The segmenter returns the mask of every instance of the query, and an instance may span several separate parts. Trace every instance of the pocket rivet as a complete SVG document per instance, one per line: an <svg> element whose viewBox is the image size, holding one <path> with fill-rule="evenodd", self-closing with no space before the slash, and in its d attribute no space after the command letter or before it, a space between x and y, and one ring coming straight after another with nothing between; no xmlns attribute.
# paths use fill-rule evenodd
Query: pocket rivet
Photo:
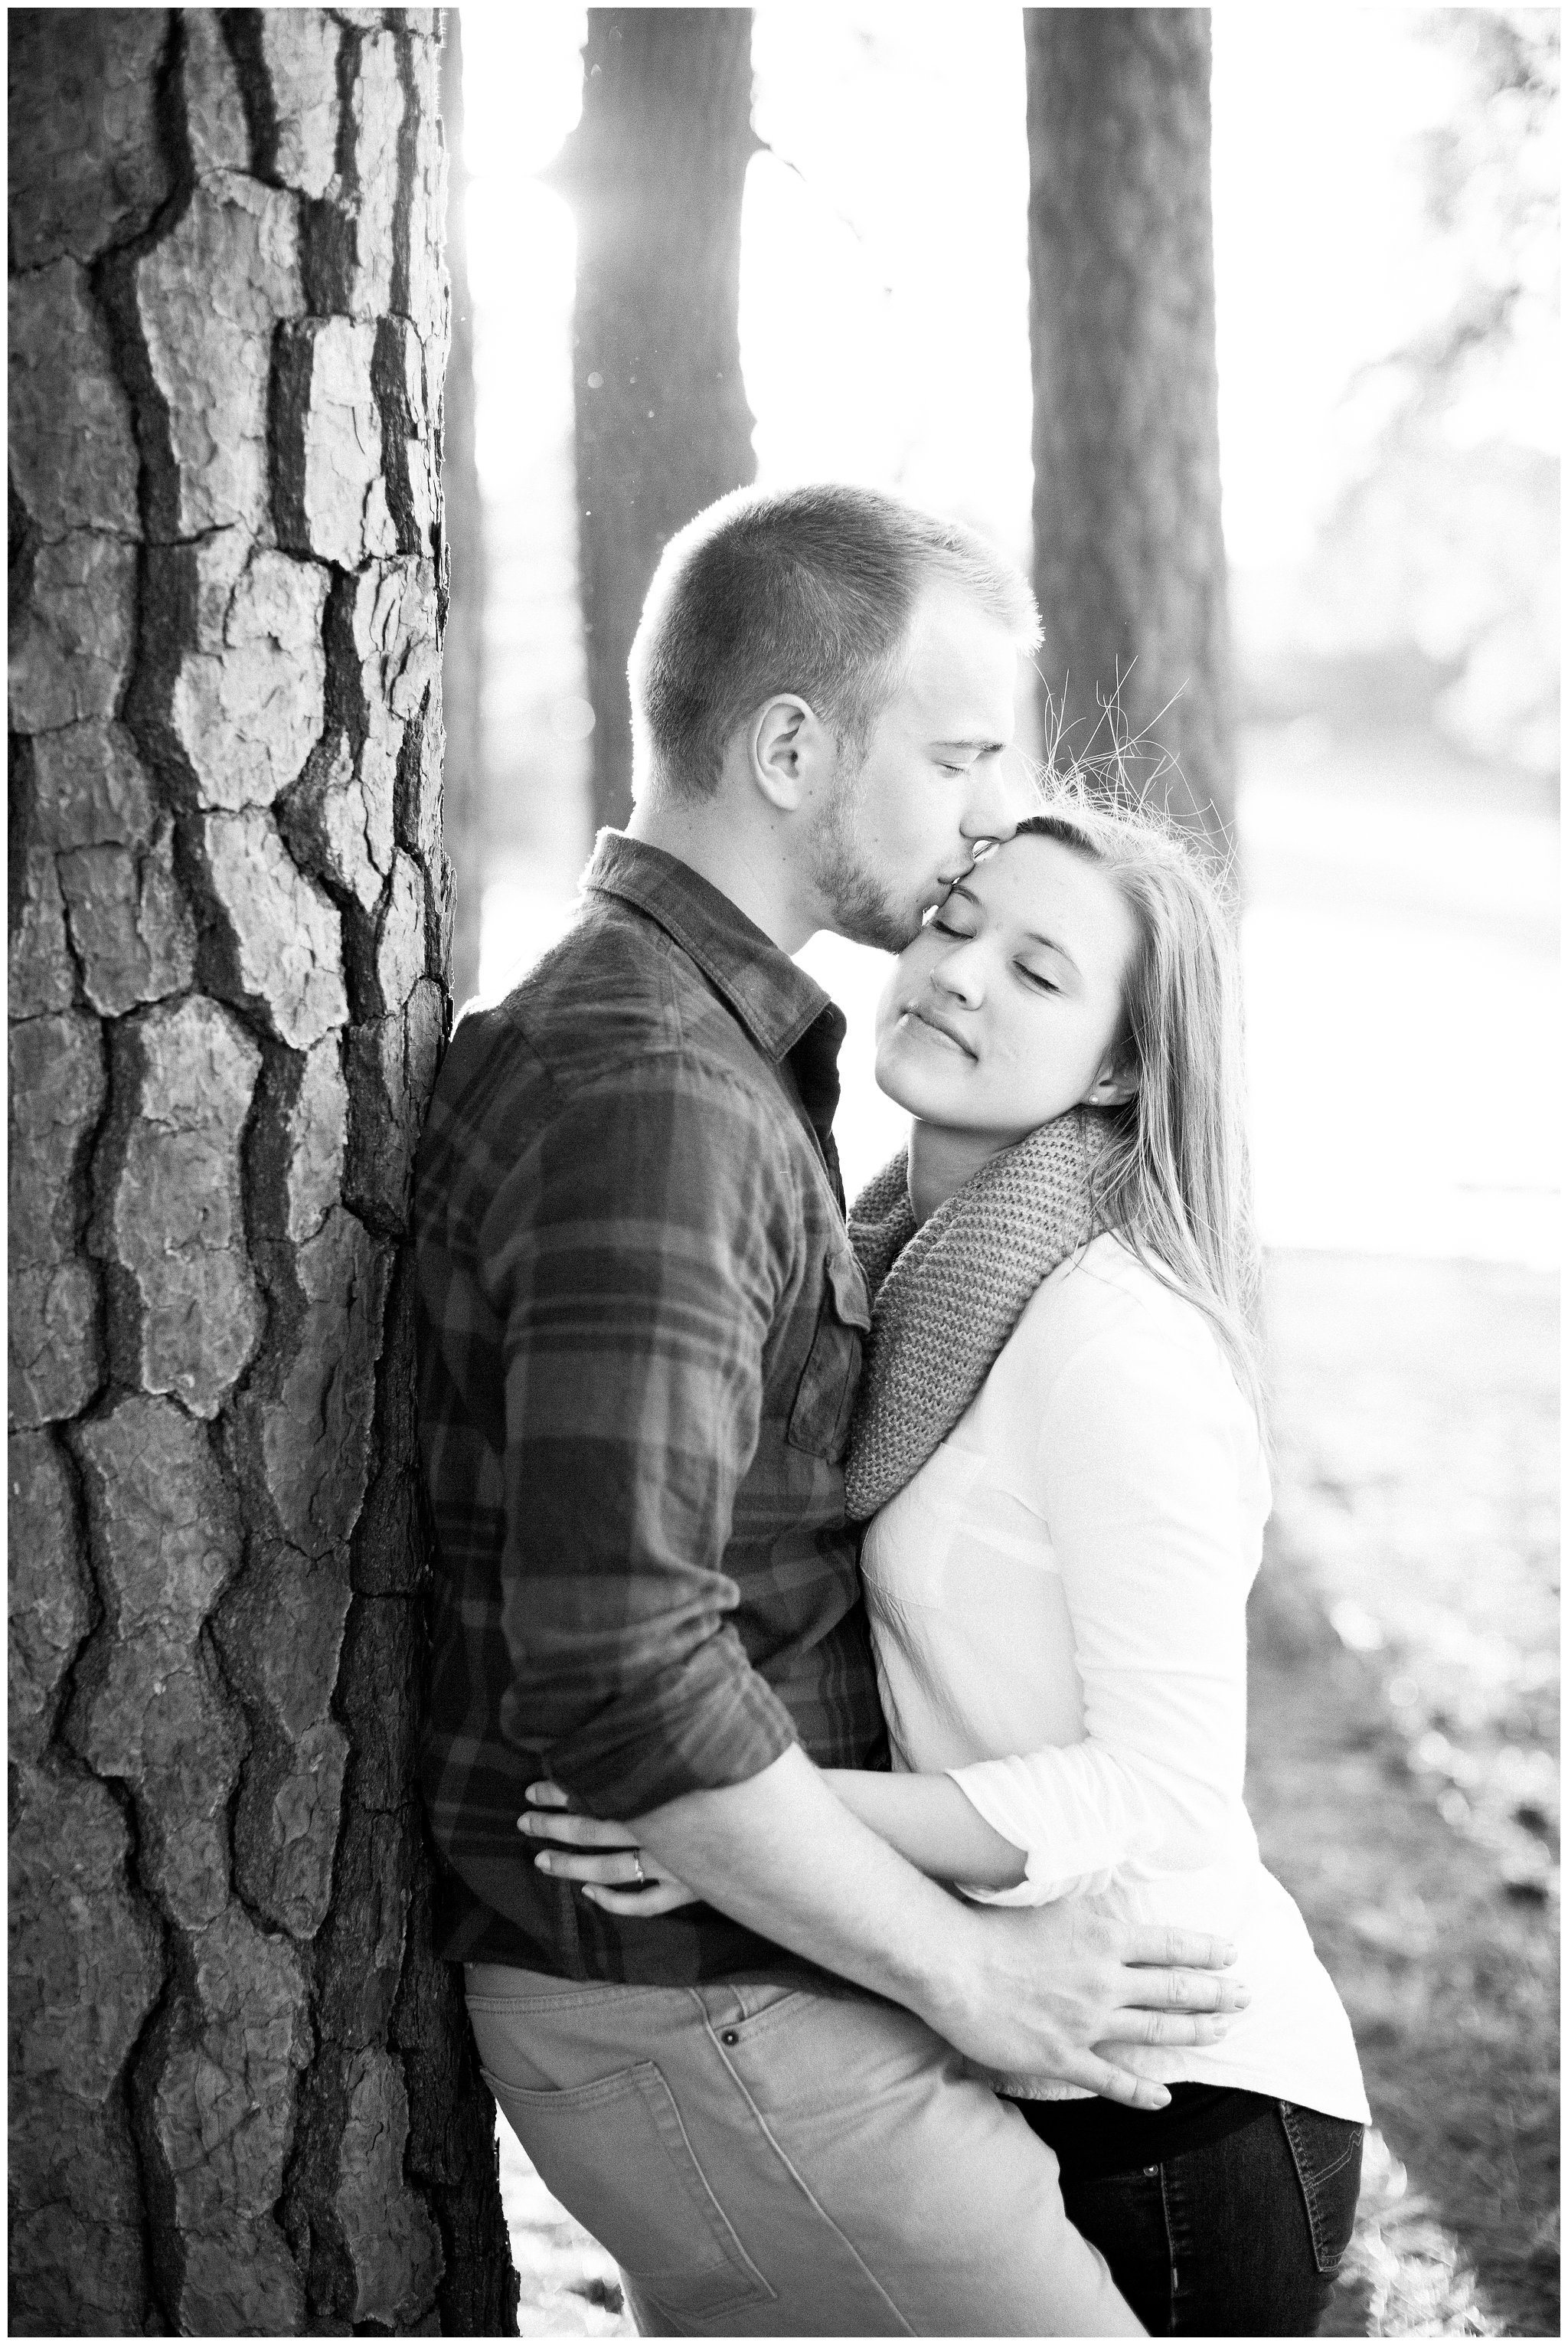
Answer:
<svg viewBox="0 0 1568 2345"><path fill-rule="evenodd" d="M732 2046L737 2045L740 2039L737 2032L733 2030L724 2030L721 2035L721 2041L723 2045Z"/></svg>

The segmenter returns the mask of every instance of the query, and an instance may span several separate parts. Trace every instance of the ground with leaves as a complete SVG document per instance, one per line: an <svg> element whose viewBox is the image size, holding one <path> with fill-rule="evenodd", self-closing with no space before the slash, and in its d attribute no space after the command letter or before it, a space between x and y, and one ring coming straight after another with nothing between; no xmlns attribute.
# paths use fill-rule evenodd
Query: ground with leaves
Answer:
<svg viewBox="0 0 1568 2345"><path fill-rule="evenodd" d="M1556 1279L1506 1266L1294 1254L1273 1259L1270 1292L1278 1454L1270 1558L1253 1605L1250 1802L1267 1860L1295 1893L1351 2014L1375 2119L1388 2147L1369 2178L1349 2293L1334 2318L1340 2334L1558 2334ZM1395 2163L1410 2171L1403 2198L1391 2190Z"/></svg>

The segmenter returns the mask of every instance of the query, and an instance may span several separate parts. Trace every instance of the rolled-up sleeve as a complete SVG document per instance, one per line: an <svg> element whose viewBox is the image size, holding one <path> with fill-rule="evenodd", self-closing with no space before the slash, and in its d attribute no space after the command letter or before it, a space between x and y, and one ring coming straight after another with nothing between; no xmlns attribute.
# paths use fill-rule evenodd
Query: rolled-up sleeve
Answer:
<svg viewBox="0 0 1568 2345"><path fill-rule="evenodd" d="M794 1218L763 1106L733 1075L673 1051L653 1053L579 1090L554 1112L491 1201L480 1238L482 1284L503 1332L506 1508L502 1613L511 1674L500 1717L507 1739L538 1755L561 1783L601 1816L632 1818L685 1792L737 1783L763 1771L796 1739L784 1704L750 1664L731 1620L740 1592L723 1568L736 1490L757 1448L766 1341L791 1268Z"/></svg>
<svg viewBox="0 0 1568 2345"><path fill-rule="evenodd" d="M985 1821L1027 1854L1026 1881L987 1902L1038 1904L1074 1891L1097 1891L1129 1863L1155 1873L1202 1868L1228 1855L1240 1810L1246 1734L1245 1603L1254 1563L1242 1527L1238 1484L1238 1394L1217 1351L1209 1362L1158 1334L1124 1330L1087 1343L1056 1378L1043 1406L1037 1485L1072 1627L1084 1705L1085 1740L950 1771Z"/></svg>

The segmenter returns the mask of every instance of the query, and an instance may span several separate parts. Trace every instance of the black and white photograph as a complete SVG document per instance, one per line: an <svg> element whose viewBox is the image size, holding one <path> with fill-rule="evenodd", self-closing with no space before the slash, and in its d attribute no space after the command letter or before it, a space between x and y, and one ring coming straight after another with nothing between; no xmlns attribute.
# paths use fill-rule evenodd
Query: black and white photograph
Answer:
<svg viewBox="0 0 1568 2345"><path fill-rule="evenodd" d="M15 2337L1536 2338L1560 2335L1560 10L1229 0L1209 8L778 0L742 9L481 0L449 8L9 8L8 2335Z"/></svg>

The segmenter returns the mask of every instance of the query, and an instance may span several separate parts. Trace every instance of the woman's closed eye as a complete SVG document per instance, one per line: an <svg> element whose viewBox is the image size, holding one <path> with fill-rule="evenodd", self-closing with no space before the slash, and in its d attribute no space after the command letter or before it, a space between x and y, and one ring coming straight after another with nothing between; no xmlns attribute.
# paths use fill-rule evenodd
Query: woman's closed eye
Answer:
<svg viewBox="0 0 1568 2345"><path fill-rule="evenodd" d="M1025 964L1015 964L1019 976L1035 988L1047 992L1057 993L1062 990L1057 982L1042 972Z"/></svg>

